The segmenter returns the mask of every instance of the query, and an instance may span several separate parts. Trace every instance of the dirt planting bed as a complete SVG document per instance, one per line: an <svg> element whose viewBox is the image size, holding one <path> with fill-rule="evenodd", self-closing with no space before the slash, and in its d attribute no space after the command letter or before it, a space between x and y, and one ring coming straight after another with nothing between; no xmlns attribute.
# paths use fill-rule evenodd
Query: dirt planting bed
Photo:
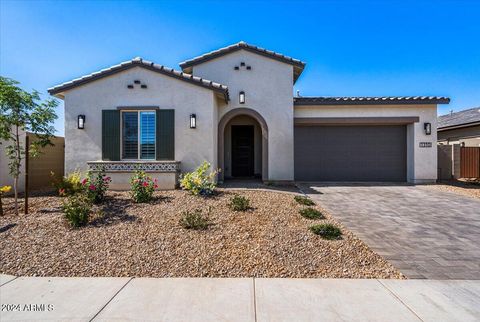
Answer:
<svg viewBox="0 0 480 322"><path fill-rule="evenodd" d="M304 218L297 212L303 207L294 201L293 194L269 191L219 190L219 195L207 199L190 195L183 191L157 192L155 200L149 204L132 204L127 192L109 192L105 204L93 208L94 214L87 226L75 230L68 226L61 211L61 198L54 196L39 196L30 198L30 215L12 215L11 197L3 199L7 215L0 217L0 272L5 274L39 276L126 276L149 277L299 277L364 278L403 278L400 272L338 223L319 206L314 206L325 214L326 219L314 220ZM205 214L210 210L209 218L213 224L206 230L197 231L184 229L179 223L182 212L201 208ZM325 240L309 231L308 227L314 223L334 223L342 229L343 237L339 240ZM233 212L228 206L230 199L235 193L249 198L252 209L246 212Z"/></svg>

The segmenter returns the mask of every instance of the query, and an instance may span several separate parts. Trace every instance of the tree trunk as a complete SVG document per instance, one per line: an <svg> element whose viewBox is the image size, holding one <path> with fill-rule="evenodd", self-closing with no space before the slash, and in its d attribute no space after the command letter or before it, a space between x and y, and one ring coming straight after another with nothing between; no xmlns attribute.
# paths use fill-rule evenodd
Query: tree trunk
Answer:
<svg viewBox="0 0 480 322"><path fill-rule="evenodd" d="M18 177L15 177L14 180L14 197L15 203L14 201L15 209L15 214L18 215L18 193L17 189L18 183Z"/></svg>
<svg viewBox="0 0 480 322"><path fill-rule="evenodd" d="M20 155L20 150L19 133L19 129L18 124L17 126L15 126L16 130L15 134L16 142L16 159L17 157L16 164L16 172L14 178L14 195L15 213L18 217L19 214L18 207L18 180L20 168L20 163L19 161L21 160Z"/></svg>

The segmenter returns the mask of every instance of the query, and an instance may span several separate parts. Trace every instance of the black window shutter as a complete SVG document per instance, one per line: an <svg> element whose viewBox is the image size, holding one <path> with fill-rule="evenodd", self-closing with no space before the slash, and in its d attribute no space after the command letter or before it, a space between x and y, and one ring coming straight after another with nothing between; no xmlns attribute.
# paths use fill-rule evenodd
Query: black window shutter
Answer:
<svg viewBox="0 0 480 322"><path fill-rule="evenodd" d="M113 161L120 161L120 110L102 110L102 160Z"/></svg>
<svg viewBox="0 0 480 322"><path fill-rule="evenodd" d="M175 121L174 116L174 110L160 110L162 109L156 111L156 133L157 137L156 144L156 160L174 160L175 157L174 154L175 139L174 130Z"/></svg>

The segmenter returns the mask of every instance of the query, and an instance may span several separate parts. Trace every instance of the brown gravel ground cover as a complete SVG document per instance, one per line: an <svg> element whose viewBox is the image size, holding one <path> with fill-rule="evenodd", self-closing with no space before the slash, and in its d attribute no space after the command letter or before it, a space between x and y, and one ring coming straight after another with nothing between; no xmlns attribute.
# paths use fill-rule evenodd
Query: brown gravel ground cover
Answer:
<svg viewBox="0 0 480 322"><path fill-rule="evenodd" d="M61 198L54 196L31 197L30 215L12 215L11 198L4 199L7 214L0 218L0 272L6 274L36 276L126 276L149 277L299 277L360 278L404 278L401 273L333 219L329 214L317 206L326 216L326 220L311 220L303 218L297 211L302 207L293 200L293 194L269 191L235 191L222 189L217 196L206 199L189 195L182 190L157 192L155 200L149 204L132 204L127 192L109 192L105 204L94 208L95 214L88 225L79 229L73 229L68 226L60 210ZM182 211L193 210L198 207L205 212L211 207L210 219L214 224L204 231L185 230L180 226L179 221ZM321 222L335 223L342 228L343 236L342 240L326 241L308 231L310 225ZM252 209L246 212L233 212L227 207L234 193L250 198Z"/></svg>
<svg viewBox="0 0 480 322"><path fill-rule="evenodd" d="M427 186L433 189L461 194L462 195L480 199L480 182L475 182L455 181L443 181L437 184Z"/></svg>

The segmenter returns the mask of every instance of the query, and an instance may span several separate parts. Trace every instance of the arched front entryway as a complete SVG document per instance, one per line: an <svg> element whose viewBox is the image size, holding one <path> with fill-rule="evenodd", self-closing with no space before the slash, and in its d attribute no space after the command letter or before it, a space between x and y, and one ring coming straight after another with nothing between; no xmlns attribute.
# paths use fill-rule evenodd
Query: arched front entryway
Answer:
<svg viewBox="0 0 480 322"><path fill-rule="evenodd" d="M251 172L247 163L252 163L253 171L253 175L260 175L263 181L268 180L268 128L264 118L256 111L248 108L236 108L226 113L221 119L218 126L218 165L221 170L218 180L222 182L225 178L234 177L241 177L245 174ZM254 160L248 160L251 156Z"/></svg>

